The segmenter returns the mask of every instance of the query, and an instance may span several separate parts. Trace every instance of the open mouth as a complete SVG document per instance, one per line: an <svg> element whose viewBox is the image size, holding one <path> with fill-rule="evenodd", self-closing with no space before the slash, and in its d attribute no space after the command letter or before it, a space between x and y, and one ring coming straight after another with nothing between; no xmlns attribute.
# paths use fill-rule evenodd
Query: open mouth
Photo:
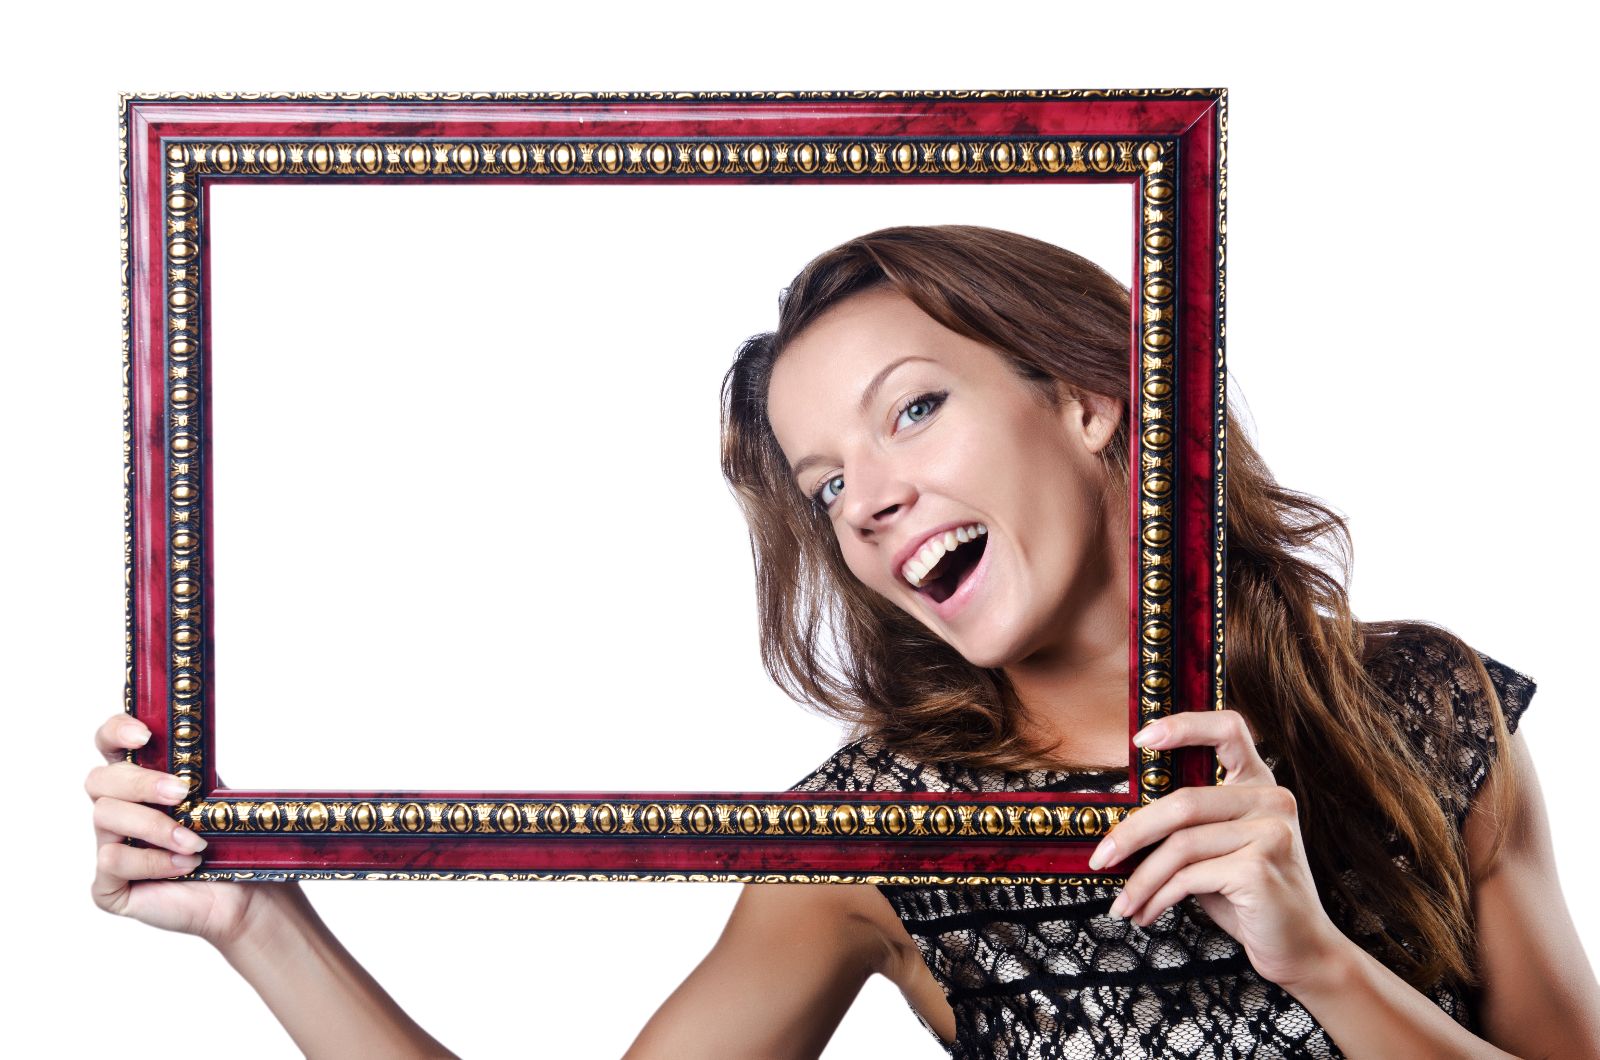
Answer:
<svg viewBox="0 0 1600 1060"><path fill-rule="evenodd" d="M942 603L954 594L979 562L987 546L988 534L982 534L959 544L953 549L945 552L915 587L917 591L929 597L936 603Z"/></svg>

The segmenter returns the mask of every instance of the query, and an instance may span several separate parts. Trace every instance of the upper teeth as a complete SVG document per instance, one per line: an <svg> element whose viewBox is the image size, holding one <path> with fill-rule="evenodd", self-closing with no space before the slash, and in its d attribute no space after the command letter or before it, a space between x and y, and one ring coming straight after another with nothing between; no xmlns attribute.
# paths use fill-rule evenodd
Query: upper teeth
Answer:
<svg viewBox="0 0 1600 1060"><path fill-rule="evenodd" d="M987 533L987 527L979 522L932 536L904 565L901 573L911 585L919 588L929 572L934 568L945 554L958 546Z"/></svg>

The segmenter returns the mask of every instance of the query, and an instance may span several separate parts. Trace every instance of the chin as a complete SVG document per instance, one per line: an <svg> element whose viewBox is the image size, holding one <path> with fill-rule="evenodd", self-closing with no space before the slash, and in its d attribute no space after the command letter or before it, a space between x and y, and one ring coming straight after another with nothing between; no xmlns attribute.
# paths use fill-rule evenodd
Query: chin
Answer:
<svg viewBox="0 0 1600 1060"><path fill-rule="evenodd" d="M967 662L974 666L987 669L1002 668L1016 660L1017 652L1014 645L976 644L960 644L947 641Z"/></svg>

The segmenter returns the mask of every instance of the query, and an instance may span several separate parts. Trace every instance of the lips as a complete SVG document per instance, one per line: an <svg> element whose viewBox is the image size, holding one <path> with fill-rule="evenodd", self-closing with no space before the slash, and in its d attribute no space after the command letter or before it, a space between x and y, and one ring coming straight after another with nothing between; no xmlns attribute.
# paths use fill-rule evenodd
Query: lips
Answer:
<svg viewBox="0 0 1600 1060"><path fill-rule="evenodd" d="M960 591L983 562L987 554L988 529L985 523L970 521L937 527L899 551L901 559L897 566L898 578L937 610Z"/></svg>
<svg viewBox="0 0 1600 1060"><path fill-rule="evenodd" d="M991 556L996 550L986 544L975 565L965 569L949 594L940 600L924 593L918 593L924 601L942 621L951 621L963 610L984 584ZM987 535L983 540L991 544L990 539Z"/></svg>
<svg viewBox="0 0 1600 1060"><path fill-rule="evenodd" d="M907 562L921 550L924 545L935 538L963 527L972 525L979 521L970 519L949 522L935 527L923 534L908 541L893 557L890 573L895 580L905 582L903 571Z"/></svg>
<svg viewBox="0 0 1600 1060"><path fill-rule="evenodd" d="M917 586L918 591L929 597L936 603L942 603L956 593L966 578L981 561L987 550L988 535L979 535L945 553Z"/></svg>

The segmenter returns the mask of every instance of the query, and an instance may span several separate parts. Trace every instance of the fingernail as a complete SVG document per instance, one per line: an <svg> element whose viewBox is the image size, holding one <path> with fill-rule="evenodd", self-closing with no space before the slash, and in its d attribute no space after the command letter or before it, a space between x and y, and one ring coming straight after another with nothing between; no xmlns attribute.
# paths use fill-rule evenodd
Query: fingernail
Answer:
<svg viewBox="0 0 1600 1060"><path fill-rule="evenodd" d="M150 730L140 723L134 723L124 724L121 728L121 738L125 745L132 747L140 747L147 743L151 736Z"/></svg>
<svg viewBox="0 0 1600 1060"><path fill-rule="evenodd" d="M1113 902L1107 914L1113 918L1122 918L1124 915L1124 911L1126 903L1124 895L1119 893L1117 897Z"/></svg>
<svg viewBox="0 0 1600 1060"><path fill-rule="evenodd" d="M189 795L189 788L186 783L178 779L169 777L160 781L157 786L157 791L161 798L173 801L180 801Z"/></svg>
<svg viewBox="0 0 1600 1060"><path fill-rule="evenodd" d="M1101 841L1089 859L1088 866L1091 870L1098 870L1103 866L1111 862L1115 851L1115 842L1108 836Z"/></svg>
<svg viewBox="0 0 1600 1060"><path fill-rule="evenodd" d="M174 828L173 833L173 838L175 845L191 853L203 850L208 844L206 840L187 828L181 825Z"/></svg>
<svg viewBox="0 0 1600 1060"><path fill-rule="evenodd" d="M195 854L172 854L171 859L172 864L178 872L186 873L193 871L201 863L201 858Z"/></svg>
<svg viewBox="0 0 1600 1060"><path fill-rule="evenodd" d="M1136 746L1145 747L1160 740L1164 733L1164 727L1158 722L1152 722L1133 735L1132 741Z"/></svg>

